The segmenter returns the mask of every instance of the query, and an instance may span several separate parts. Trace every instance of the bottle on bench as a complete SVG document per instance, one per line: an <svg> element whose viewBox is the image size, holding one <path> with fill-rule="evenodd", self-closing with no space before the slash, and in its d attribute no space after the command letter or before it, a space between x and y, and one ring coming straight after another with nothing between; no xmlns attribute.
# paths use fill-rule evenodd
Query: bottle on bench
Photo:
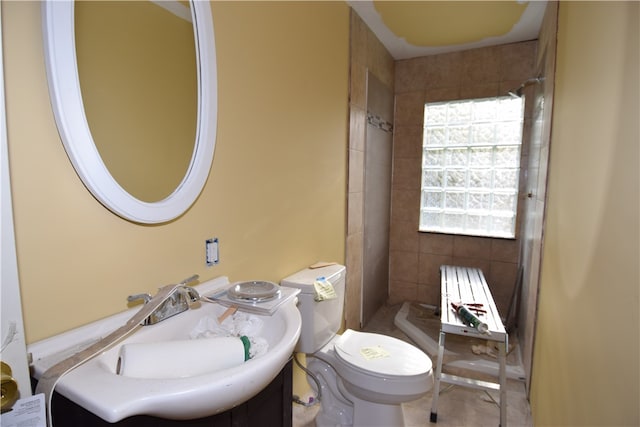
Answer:
<svg viewBox="0 0 640 427"><path fill-rule="evenodd" d="M457 304L452 302L451 304L454 310L467 325L471 326L479 331L480 333L490 335L487 323L483 322L474 314L462 303Z"/></svg>

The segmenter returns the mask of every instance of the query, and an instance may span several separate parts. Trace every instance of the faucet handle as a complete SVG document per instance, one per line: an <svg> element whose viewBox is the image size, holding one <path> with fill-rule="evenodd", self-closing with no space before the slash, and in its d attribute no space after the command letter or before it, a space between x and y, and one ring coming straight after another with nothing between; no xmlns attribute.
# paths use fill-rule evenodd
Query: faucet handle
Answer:
<svg viewBox="0 0 640 427"><path fill-rule="evenodd" d="M199 279L199 275L197 274L195 274L190 277L185 279L178 284L184 286L185 286L189 284L190 283L197 281Z"/></svg>
<svg viewBox="0 0 640 427"><path fill-rule="evenodd" d="M186 286L182 286L179 288L179 292L185 297L189 304L197 303L200 299L200 295L199 292L195 289L191 287Z"/></svg>
<svg viewBox="0 0 640 427"><path fill-rule="evenodd" d="M181 295L186 299L188 304L192 304L197 302L200 300L200 296L198 292L193 288L187 285L198 280L200 275L195 274L190 277L185 279L179 283L180 287L178 288Z"/></svg>
<svg viewBox="0 0 640 427"><path fill-rule="evenodd" d="M149 302L152 298L150 294L146 293L143 293L139 294L130 295L126 298L128 302L133 302L139 300L143 300L145 304Z"/></svg>

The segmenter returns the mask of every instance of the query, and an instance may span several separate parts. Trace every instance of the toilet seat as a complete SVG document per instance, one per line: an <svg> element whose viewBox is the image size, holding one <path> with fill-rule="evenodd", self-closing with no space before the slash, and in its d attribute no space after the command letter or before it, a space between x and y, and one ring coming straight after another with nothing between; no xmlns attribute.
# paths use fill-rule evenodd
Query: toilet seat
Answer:
<svg viewBox="0 0 640 427"><path fill-rule="evenodd" d="M378 334L359 332L348 329L334 342L334 349L337 357L351 368L366 375L388 379L399 379L425 375L433 369L431 359L423 352L414 346L395 338Z"/></svg>

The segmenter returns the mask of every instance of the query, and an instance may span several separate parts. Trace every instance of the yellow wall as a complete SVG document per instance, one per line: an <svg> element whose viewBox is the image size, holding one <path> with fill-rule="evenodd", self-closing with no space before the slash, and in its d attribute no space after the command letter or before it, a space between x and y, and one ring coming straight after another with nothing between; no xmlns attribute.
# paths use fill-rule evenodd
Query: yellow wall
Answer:
<svg viewBox="0 0 640 427"><path fill-rule="evenodd" d="M639 137L638 124L640 95L638 81L639 4L635 2L561 2L559 10L557 63L546 222L531 398L531 406L535 426L558 425L639 425L639 416L639 258Z"/></svg>
<svg viewBox="0 0 640 427"><path fill-rule="evenodd" d="M214 164L206 186L195 205L183 216L169 224L154 226L135 225L114 215L93 198L76 175L60 142L49 102L43 56L40 5L36 2L2 2L2 9L9 150L19 270L27 339L29 343L125 309L127 296L178 281L197 272L203 280L227 274L231 280L265 279L275 281L318 260L344 261L346 165L348 122L348 39L349 9L344 2L288 3L212 2L216 39L219 81L218 136ZM220 239L221 263L207 269L204 258L204 239L216 236Z"/></svg>

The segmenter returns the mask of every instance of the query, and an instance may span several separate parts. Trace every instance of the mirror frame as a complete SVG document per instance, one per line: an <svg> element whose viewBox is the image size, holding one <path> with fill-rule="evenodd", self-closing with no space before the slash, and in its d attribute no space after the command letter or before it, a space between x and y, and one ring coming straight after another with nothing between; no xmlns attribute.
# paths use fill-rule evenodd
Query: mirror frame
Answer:
<svg viewBox="0 0 640 427"><path fill-rule="evenodd" d="M205 185L211 168L216 141L217 121L217 70L213 21L209 1L190 0L195 40L198 77L198 112L195 144L190 164L182 181L168 197L157 202L141 201L127 192L113 177L104 163L95 145L84 110L78 74L75 45L74 0L47 0L43 5L43 27L45 59L50 97L59 133L68 156L81 180L94 197L110 210L125 219L141 224L155 224L168 222L184 214L192 205L200 194Z"/></svg>

